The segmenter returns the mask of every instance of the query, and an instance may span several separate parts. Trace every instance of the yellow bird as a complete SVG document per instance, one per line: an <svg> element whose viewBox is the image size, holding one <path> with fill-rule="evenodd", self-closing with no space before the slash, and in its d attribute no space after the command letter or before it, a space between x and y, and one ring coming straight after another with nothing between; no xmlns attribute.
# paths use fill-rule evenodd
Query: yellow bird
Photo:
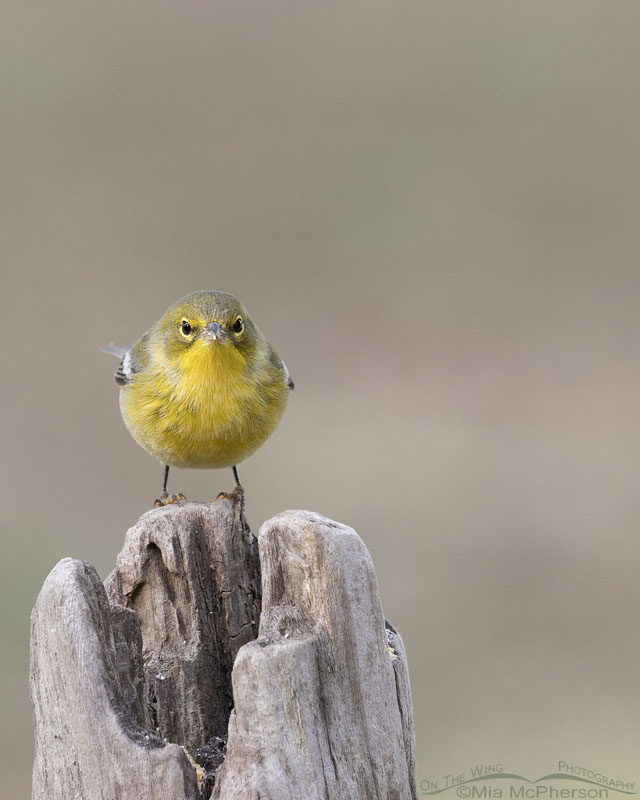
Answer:
<svg viewBox="0 0 640 800"><path fill-rule="evenodd" d="M109 347L104 350L122 357L115 378L120 388L120 409L126 425L134 439L148 452L165 464L162 493L156 505L174 502L184 495L167 495L169 466L207 469L232 467L236 483L236 493L243 494L236 466L257 450L271 434L282 417L293 382L286 366L255 325L237 298L225 292L201 291L186 296L170 307L161 319L129 349Z"/></svg>

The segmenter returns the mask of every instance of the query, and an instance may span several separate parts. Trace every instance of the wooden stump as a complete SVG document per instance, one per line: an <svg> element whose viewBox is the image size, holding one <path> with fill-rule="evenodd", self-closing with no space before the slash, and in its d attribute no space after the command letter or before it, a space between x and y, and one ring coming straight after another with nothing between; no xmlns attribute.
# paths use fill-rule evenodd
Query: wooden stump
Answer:
<svg viewBox="0 0 640 800"><path fill-rule="evenodd" d="M220 499L210 504L184 503L146 512L128 533L116 567L103 586L92 566L67 558L58 563L45 581L32 616L31 689L36 745L33 779L33 800L98 800L157 800L246 799L415 800L414 734L407 664L401 637L383 617L374 569L364 544L352 529L306 511L288 511L263 524L257 543L232 500Z"/></svg>

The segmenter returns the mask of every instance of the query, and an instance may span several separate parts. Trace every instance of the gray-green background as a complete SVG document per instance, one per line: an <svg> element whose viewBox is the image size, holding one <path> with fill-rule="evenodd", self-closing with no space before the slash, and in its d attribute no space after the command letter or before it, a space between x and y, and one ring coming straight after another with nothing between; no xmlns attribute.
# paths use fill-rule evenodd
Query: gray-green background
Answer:
<svg viewBox="0 0 640 800"><path fill-rule="evenodd" d="M373 554L386 613L404 635L410 661L421 781L461 771L485 760L532 778L555 771L559 758L640 783L639 405L640 6L635 0L352 2L9 2L4 4L0 32L2 162L2 486L0 795L28 797L32 748L27 686L29 613L45 575L59 558L70 555L88 560L106 577L129 527L157 496L162 469L131 440L119 417L113 360L97 351L103 343L131 344L175 299L197 288L235 292L287 362L297 383L288 411L272 440L241 468L252 528L284 508L311 508L356 527ZM232 486L230 472L175 471L171 488L205 500Z"/></svg>

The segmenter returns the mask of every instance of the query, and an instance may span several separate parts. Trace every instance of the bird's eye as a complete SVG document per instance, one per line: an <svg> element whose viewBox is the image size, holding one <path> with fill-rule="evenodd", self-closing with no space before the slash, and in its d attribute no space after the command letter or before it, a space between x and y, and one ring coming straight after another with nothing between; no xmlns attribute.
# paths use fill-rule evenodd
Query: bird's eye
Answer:
<svg viewBox="0 0 640 800"><path fill-rule="evenodd" d="M192 329L191 325L187 320L183 320L181 324L181 332L186 336L187 336L191 333Z"/></svg>
<svg viewBox="0 0 640 800"><path fill-rule="evenodd" d="M234 323L233 326L233 331L238 334L242 332L244 328L244 324L242 318L238 317Z"/></svg>

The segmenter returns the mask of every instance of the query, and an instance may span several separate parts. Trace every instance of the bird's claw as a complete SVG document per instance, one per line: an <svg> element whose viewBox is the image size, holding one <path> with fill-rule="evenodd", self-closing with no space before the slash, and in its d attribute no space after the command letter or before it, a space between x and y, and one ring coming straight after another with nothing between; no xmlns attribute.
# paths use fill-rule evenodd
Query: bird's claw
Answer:
<svg viewBox="0 0 640 800"><path fill-rule="evenodd" d="M165 491L163 491L158 499L156 499L154 503L154 507L162 507L171 504L186 500L186 497L181 493L175 493L170 495Z"/></svg>
<svg viewBox="0 0 640 800"><path fill-rule="evenodd" d="M225 492L220 492L216 499L227 499L236 502L240 501L241 503L244 499L244 491L243 487L239 484L237 484L233 491L229 493Z"/></svg>
<svg viewBox="0 0 640 800"><path fill-rule="evenodd" d="M216 499L226 499L232 501L234 505L234 518L238 523L244 518L244 488L238 483L232 492L229 493L225 492L220 492Z"/></svg>

